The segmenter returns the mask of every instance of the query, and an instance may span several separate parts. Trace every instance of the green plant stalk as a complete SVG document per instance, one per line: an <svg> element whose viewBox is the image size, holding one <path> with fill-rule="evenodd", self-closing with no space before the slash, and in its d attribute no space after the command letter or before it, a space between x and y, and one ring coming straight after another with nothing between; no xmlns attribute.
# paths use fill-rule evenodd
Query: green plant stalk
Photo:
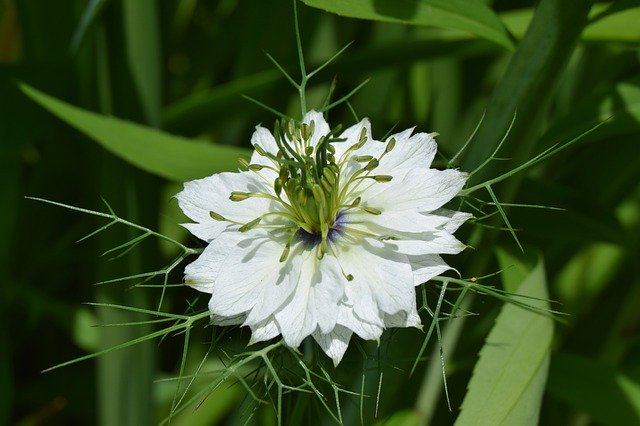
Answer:
<svg viewBox="0 0 640 426"><path fill-rule="evenodd" d="M106 426L152 424L154 417L154 404L152 387L155 368L155 354L153 342L146 341L139 344L106 354L98 359L98 392L99 424ZM102 150L99 159L99 178L100 192L104 194L119 194L118 200L111 200L120 205L126 206L126 216L138 222L140 218L140 195L147 193L138 188L131 168ZM112 75L104 24L100 24L96 46L98 103L103 114L111 114L114 107L112 94L116 84L121 84ZM95 294L96 300L103 303L114 303L147 309L149 303L144 294L138 291L125 291L119 286L98 286ZM106 327L101 329L101 348L106 349L151 333L153 329L148 323L133 327ZM143 260L138 250L128 254L126 262L111 262L100 260L98 271L101 280L130 274L141 269ZM144 314L97 307L100 322L104 324L142 321L146 319ZM104 252L124 241L136 238L135 230L128 228L121 230L111 229L109 233L101 233L98 237L99 252Z"/></svg>
<svg viewBox="0 0 640 426"><path fill-rule="evenodd" d="M513 56L489 103L482 123L462 163L462 170L473 170L491 156L510 126L515 113L522 118L515 122L507 139L498 155L502 157L510 157L515 160L507 165L492 161L472 176L470 184L477 184L505 172L504 167L512 167L524 162L530 157L536 142L533 132L547 106L551 94L549 88L555 87L556 80L562 72L587 21L587 16L593 0L578 0L574 2L559 2L555 0L541 0L536 9L532 23ZM415 406L421 424L428 424L443 387L432 386L433 380L425 379ZM449 324L444 330L442 340L450 346L444 349L453 354L460 337L460 330L464 323L464 318L458 318L455 324ZM490 249L477 252L469 268L471 274L481 275L489 263L493 254ZM510 203L523 177L514 175L507 183L507 187L499 200ZM497 230L482 230L478 247L492 247L498 236ZM440 363L434 363L424 373L428 376L440 376ZM439 348L435 348L431 358L439 358Z"/></svg>

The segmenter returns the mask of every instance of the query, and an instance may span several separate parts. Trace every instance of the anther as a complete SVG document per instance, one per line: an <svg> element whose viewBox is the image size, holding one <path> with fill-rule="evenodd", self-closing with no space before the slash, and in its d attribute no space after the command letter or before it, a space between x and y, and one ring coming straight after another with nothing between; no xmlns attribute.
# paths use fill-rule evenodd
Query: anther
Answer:
<svg viewBox="0 0 640 426"><path fill-rule="evenodd" d="M250 193L243 192L239 192L233 191L235 192L232 192L229 198L232 201L236 202L245 200L251 197Z"/></svg>
<svg viewBox="0 0 640 426"><path fill-rule="evenodd" d="M248 169L255 172L258 171L262 170L265 166L257 164L249 164L248 167Z"/></svg>
<svg viewBox="0 0 640 426"><path fill-rule="evenodd" d="M261 220L261 218L257 218L241 226L239 229L240 232L244 232L248 231L258 225Z"/></svg>
<svg viewBox="0 0 640 426"><path fill-rule="evenodd" d="M335 184L336 176L334 172L330 168L326 168L326 166L323 170L323 177L332 185L334 185Z"/></svg>
<svg viewBox="0 0 640 426"><path fill-rule="evenodd" d="M255 150L258 154L262 156L266 156L266 152L260 145L256 144L253 145L253 146Z"/></svg>
<svg viewBox="0 0 640 426"><path fill-rule="evenodd" d="M246 170L249 169L249 164L247 160L243 158L239 158L238 161L239 164L241 168L242 169Z"/></svg>
<svg viewBox="0 0 640 426"><path fill-rule="evenodd" d="M391 181L393 177L390 175L377 175L371 177L377 182L387 182Z"/></svg>
<svg viewBox="0 0 640 426"><path fill-rule="evenodd" d="M366 129L364 126L361 130L359 137L359 140L358 144L363 146L367 139L366 133Z"/></svg>
<svg viewBox="0 0 640 426"><path fill-rule="evenodd" d="M282 181L279 176L278 178L275 179L274 184L274 190L277 196L280 196L282 189Z"/></svg>
<svg viewBox="0 0 640 426"><path fill-rule="evenodd" d="M226 218L216 212L210 211L209 214L211 218L217 221L226 221Z"/></svg>
<svg viewBox="0 0 640 426"><path fill-rule="evenodd" d="M362 207L362 209L366 212L375 215L379 215L383 212L381 210L376 208L365 206Z"/></svg>
<svg viewBox="0 0 640 426"><path fill-rule="evenodd" d="M303 140L309 140L310 136L311 136L310 125L306 124L307 123L302 123L301 128L301 135Z"/></svg>
<svg viewBox="0 0 640 426"><path fill-rule="evenodd" d="M287 244L284 249L279 259L280 264L281 263L285 261L288 257L290 251L290 247L289 244Z"/></svg>
<svg viewBox="0 0 640 426"><path fill-rule="evenodd" d="M372 160L374 158L370 155L363 155L359 156L357 156L351 157L357 162L368 162Z"/></svg>
<svg viewBox="0 0 640 426"><path fill-rule="evenodd" d="M396 140L395 138L391 138L388 143L385 150L385 153L388 153L392 151L396 144Z"/></svg>
<svg viewBox="0 0 640 426"><path fill-rule="evenodd" d="M365 166L364 170L366 171L370 171L376 168L379 164L378 160L374 158L375 159L370 160L368 164Z"/></svg>

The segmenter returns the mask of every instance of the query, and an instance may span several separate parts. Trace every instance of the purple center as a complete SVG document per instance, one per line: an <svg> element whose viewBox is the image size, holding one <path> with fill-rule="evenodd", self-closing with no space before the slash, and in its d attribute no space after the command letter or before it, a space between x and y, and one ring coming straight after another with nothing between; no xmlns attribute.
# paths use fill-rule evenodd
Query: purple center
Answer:
<svg viewBox="0 0 640 426"><path fill-rule="evenodd" d="M322 235L319 233L310 233L300 227L296 233L296 238L308 247L311 248L316 247L322 241ZM346 221L344 213L341 210L337 215L333 225L328 232L327 239L329 242L333 242L340 236L344 229L344 225Z"/></svg>

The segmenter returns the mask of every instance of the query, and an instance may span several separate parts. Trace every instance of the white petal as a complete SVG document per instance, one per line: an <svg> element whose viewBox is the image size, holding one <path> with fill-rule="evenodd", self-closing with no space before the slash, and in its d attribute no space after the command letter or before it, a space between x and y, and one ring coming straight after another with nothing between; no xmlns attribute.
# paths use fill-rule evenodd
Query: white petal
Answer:
<svg viewBox="0 0 640 426"><path fill-rule="evenodd" d="M413 327L417 328L422 329L422 324L420 316L418 314L416 305L414 297L414 302L410 309L405 311L401 311L395 314L386 314L384 318L385 327Z"/></svg>
<svg viewBox="0 0 640 426"><path fill-rule="evenodd" d="M340 260L345 273L353 275L353 280L347 284L346 289L347 303L351 303L356 315L366 321L376 324L382 325L381 311L392 314L410 307L415 297L415 291L413 287L413 276L410 265L406 256L384 248L376 248L362 240L361 246L352 246L341 249Z"/></svg>
<svg viewBox="0 0 640 426"><path fill-rule="evenodd" d="M337 366L342 359L348 347L349 342L352 335L351 331L345 327L338 325L329 333L323 333L319 331L313 332L313 337L324 352L333 360L334 366Z"/></svg>
<svg viewBox="0 0 640 426"><path fill-rule="evenodd" d="M294 249L287 258L286 262L280 263L279 258L271 260L275 263L274 267L287 267L288 273L288 279L272 286L266 286L257 293L255 297L259 302L252 308L247 318L247 325L257 323L271 316L289 302L293 296L294 292L297 292L301 279L301 274L307 255L299 250ZM281 253L284 248L284 244L279 249Z"/></svg>
<svg viewBox="0 0 640 426"><path fill-rule="evenodd" d="M349 329L365 340L377 340L378 342L384 328L382 320L380 325L371 323L363 319L356 314L351 307L341 305L339 310L338 323Z"/></svg>
<svg viewBox="0 0 640 426"><path fill-rule="evenodd" d="M270 131L264 127L257 125L251 139L252 147L257 145L265 151L272 154L277 155L278 149L275 139ZM269 166L273 165L272 161L269 159L260 155L257 151L254 151L251 158L251 164L269 165Z"/></svg>
<svg viewBox="0 0 640 426"><path fill-rule="evenodd" d="M212 293L212 298L209 304L209 310L219 315L230 316L251 310L258 303L263 299L268 292L283 291L292 291L289 274L292 270L293 264L290 260L280 263L279 258L283 249L285 242L274 239L273 235L266 232L256 232L251 235L242 234L245 238L233 246L219 248L230 253L220 266L220 273L213 284ZM218 241L214 240L211 245Z"/></svg>
<svg viewBox="0 0 640 426"><path fill-rule="evenodd" d="M333 256L328 255L318 262L314 249L309 251L296 255L304 260L297 280L297 287L283 307L276 312L275 316L284 339L289 346L296 347L301 343L303 339L313 333L319 326L322 331L327 332L334 328L338 314L337 310L338 302L344 294L344 283L346 279L341 275L338 263Z"/></svg>
<svg viewBox="0 0 640 426"><path fill-rule="evenodd" d="M401 211L380 209L382 213L377 216L362 210L357 210L344 215L344 223L357 229L364 228L363 230L368 229L379 235L395 235L394 231L414 233L420 233L430 231L434 232L450 222L450 218L429 214L423 214L415 211L405 210ZM372 203L368 207L380 208L379 206Z"/></svg>
<svg viewBox="0 0 640 426"><path fill-rule="evenodd" d="M466 174L453 169L443 170L429 169L425 170L416 170L408 174L399 181L395 179L389 182L372 185L362 192L362 200L372 206L380 208L384 211L404 211L408 210L426 213L438 209L455 197L465 184L467 178Z"/></svg>
<svg viewBox="0 0 640 426"><path fill-rule="evenodd" d="M322 259L320 266L320 274L318 281L314 283L314 306L316 311L315 315L321 332L327 333L334 328L337 320L337 307L345 292L346 279L342 274L339 263L335 257L327 255Z"/></svg>
<svg viewBox="0 0 640 426"><path fill-rule="evenodd" d="M444 231L438 231L433 233L413 234L414 239L407 239L387 240L383 241L385 248L391 251L408 255L448 254L456 254L464 250L466 246L449 233ZM368 239L373 245L380 246L372 239Z"/></svg>
<svg viewBox="0 0 640 426"><path fill-rule="evenodd" d="M465 212L451 210L443 208L439 208L430 214L448 218L449 220L441 228L450 233L454 233L461 225L469 219L473 217L473 215Z"/></svg>
<svg viewBox="0 0 640 426"><path fill-rule="evenodd" d="M310 145L314 147L317 145L321 137L326 135L330 132L330 128L323 116L322 113L313 110L304 115L302 122L310 125L313 120L314 124L314 132L311 139Z"/></svg>
<svg viewBox="0 0 640 426"><path fill-rule="evenodd" d="M203 292L212 293L214 283L219 273L223 263L230 254L229 247L233 247L245 237L238 232L223 232L220 236L207 246L197 259L185 267L185 284Z"/></svg>
<svg viewBox="0 0 640 426"><path fill-rule="evenodd" d="M224 326L238 325L243 323L246 318L246 314L241 314L234 316L230 317L226 317L213 314L211 316L211 322L213 325Z"/></svg>
<svg viewBox="0 0 640 426"><path fill-rule="evenodd" d="M448 270L453 269L445 263L440 256L433 254L432 255L408 256L410 262L414 273L414 285L417 286L424 283Z"/></svg>
<svg viewBox="0 0 640 426"><path fill-rule="evenodd" d="M251 338L248 344L250 345L262 341L266 341L276 337L281 333L273 317L271 317L259 323L250 326L252 333Z"/></svg>
<svg viewBox="0 0 640 426"><path fill-rule="evenodd" d="M210 212L214 212L228 219L243 223L249 222L269 210L277 209L275 203L263 198L253 198L235 203L228 198L233 191L250 192L272 192L253 172L241 172L239 173L222 173L185 183L183 191L176 195L181 209L186 215L197 223L187 225L188 230L199 238L209 242L215 238L229 226L228 222L215 220L210 216Z"/></svg>
<svg viewBox="0 0 640 426"><path fill-rule="evenodd" d="M362 131L364 128L367 139L367 143L357 151L349 153L351 156L356 155L370 155L377 158L384 152L386 145L378 141L373 139L371 131L371 125L367 118L346 129L340 134L339 138L347 140L344 141L332 143L336 151L335 156L337 161L340 162L347 159L342 157L348 149L359 142Z"/></svg>
<svg viewBox="0 0 640 426"><path fill-rule="evenodd" d="M429 169L437 150L437 146L433 134L419 133L411 136L413 129L408 129L403 132L391 136L386 140L388 141L392 138L396 139L395 147L381 159L379 166L374 171L378 174L403 175L405 171L420 169Z"/></svg>

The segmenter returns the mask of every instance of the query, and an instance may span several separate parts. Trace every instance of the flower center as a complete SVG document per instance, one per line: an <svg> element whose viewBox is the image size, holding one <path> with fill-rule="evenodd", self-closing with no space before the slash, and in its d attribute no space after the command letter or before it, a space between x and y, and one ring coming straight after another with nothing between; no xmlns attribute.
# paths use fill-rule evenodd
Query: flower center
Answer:
<svg viewBox="0 0 640 426"><path fill-rule="evenodd" d="M336 150L333 144L347 141L334 135L341 131L339 127L318 138L314 138L315 122L297 124L292 120L276 121L274 136L278 150L276 154L266 151L258 145L254 145L256 152L261 156L269 159L273 165L267 166L240 161L244 167L258 174L262 179L266 179L260 171L267 168L277 172L277 178L268 184L273 185L273 193L253 192L232 192L229 198L233 201L242 201L252 197L266 198L277 202L284 208L280 211L268 212L247 223L236 223L211 211L211 217L216 220L223 220L240 225L239 231L245 232L261 224L266 217L274 216L285 219L270 222L264 225L287 232L288 239L280 260L286 260L291 244L298 242L317 249L318 259L322 258L327 251L329 242L333 242L346 231L345 214L349 209L361 209L370 214L379 215L381 210L361 202L361 198L353 195L365 179L372 179L376 182L390 182L391 175L372 175L372 171L378 167L380 159L394 148L395 140L391 139L378 159L368 155L353 155L368 142L368 138L364 126L356 141L336 160ZM341 172L348 161L354 161L363 165L348 176Z"/></svg>

